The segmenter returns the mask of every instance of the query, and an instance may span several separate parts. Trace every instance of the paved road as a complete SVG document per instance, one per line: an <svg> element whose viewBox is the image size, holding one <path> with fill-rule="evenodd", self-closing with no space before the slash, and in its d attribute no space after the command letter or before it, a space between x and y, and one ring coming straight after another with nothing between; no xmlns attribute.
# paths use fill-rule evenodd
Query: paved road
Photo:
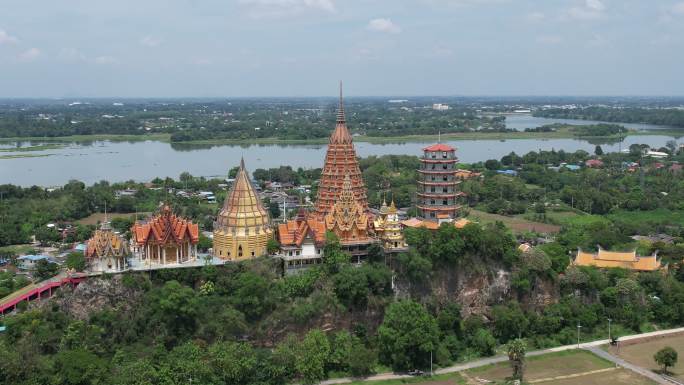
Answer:
<svg viewBox="0 0 684 385"><path fill-rule="evenodd" d="M612 355L598 347L589 347L585 350L587 350L598 356L603 358L614 363L619 366L623 367L652 380L659 384L672 385L672 383L668 381L659 375L649 370L632 364L618 357Z"/></svg>
<svg viewBox="0 0 684 385"><path fill-rule="evenodd" d="M566 345L552 348L532 351L528 352L526 356L534 356L580 348L589 350L596 354L613 362L616 360L621 360L608 354L611 358L605 357L601 354L594 352L594 349L606 353L596 347L607 344L611 341L605 339L578 344ZM498 356L481 359L460 364L436 370L434 374L444 374L457 372L488 365L508 361L508 356ZM655 336L679 333L684 333L684 327L620 337L620 341L625 341L650 337ZM654 380L659 383L673 385L660 376L656 374L623 361L625 364L619 363L618 364ZM363 381L374 381L407 378L411 376L405 374L383 373L364 378ZM347 377L328 380L321 382L320 385L327 385L342 384L361 380ZM650 373L650 375L646 375L642 371ZM657 381L653 376L657 377Z"/></svg>

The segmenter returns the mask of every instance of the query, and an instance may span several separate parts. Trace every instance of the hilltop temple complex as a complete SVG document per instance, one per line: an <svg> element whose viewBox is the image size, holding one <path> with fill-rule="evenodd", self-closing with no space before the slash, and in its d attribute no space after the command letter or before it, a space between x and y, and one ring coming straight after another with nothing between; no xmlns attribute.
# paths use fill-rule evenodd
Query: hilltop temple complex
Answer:
<svg viewBox="0 0 684 385"><path fill-rule="evenodd" d="M119 235L114 232L105 218L101 225L100 229L96 230L91 238L87 241L87 245L84 253L87 269L94 272L115 271L121 271L127 269L127 263L126 259L130 253L126 241Z"/></svg>
<svg viewBox="0 0 684 385"><path fill-rule="evenodd" d="M197 252L197 244L199 240L199 226L188 220L175 215L168 205L164 205L159 213L145 222L137 222L131 227L132 241L134 252L141 262L148 264L178 264L196 260Z"/></svg>
<svg viewBox="0 0 684 385"><path fill-rule="evenodd" d="M242 159L235 179L222 208L214 225L213 240L213 250L216 257L226 260L239 260L261 256L267 254L267 241L272 238L272 230L269 216L264 207L250 180Z"/></svg>

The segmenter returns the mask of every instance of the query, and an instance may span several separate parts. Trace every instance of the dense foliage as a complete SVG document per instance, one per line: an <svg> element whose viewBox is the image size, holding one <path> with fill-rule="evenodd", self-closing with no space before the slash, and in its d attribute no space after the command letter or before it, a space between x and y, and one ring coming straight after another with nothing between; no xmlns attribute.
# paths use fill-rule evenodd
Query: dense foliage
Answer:
<svg viewBox="0 0 684 385"><path fill-rule="evenodd" d="M642 123L671 126L676 127L684 127L684 113L681 109L667 108L645 108L641 107L617 108L598 106L590 106L586 107L571 109L555 108L539 110L534 112L534 116L569 119L577 119L594 120L610 122L637 123Z"/></svg>

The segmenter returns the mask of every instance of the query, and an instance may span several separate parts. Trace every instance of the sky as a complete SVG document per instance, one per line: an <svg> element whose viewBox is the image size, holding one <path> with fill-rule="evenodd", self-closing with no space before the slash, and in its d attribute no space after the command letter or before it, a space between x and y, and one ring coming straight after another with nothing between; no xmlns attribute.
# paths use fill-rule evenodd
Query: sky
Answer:
<svg viewBox="0 0 684 385"><path fill-rule="evenodd" d="M334 96L340 79L344 81L346 94L353 96L486 95L684 95L684 1L680 0L213 0L0 0L0 97L241 97L264 96Z"/></svg>

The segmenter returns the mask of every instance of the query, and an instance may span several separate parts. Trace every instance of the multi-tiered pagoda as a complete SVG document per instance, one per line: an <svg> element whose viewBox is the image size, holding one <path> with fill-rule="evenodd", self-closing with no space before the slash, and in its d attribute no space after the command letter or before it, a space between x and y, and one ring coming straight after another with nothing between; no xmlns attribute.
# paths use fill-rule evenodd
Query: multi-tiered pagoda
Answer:
<svg viewBox="0 0 684 385"><path fill-rule="evenodd" d="M458 161L453 147L442 143L438 143L427 147L423 149L423 156L420 160L421 166L418 171L419 175L417 198L417 205L419 216L426 220L439 222L450 221L457 217L460 207L456 201L459 195L458 186L460 182L455 175L455 166Z"/></svg>
<svg viewBox="0 0 684 385"><path fill-rule="evenodd" d="M242 159L234 182L214 225L213 250L215 256L227 260L237 260L257 257L267 254L267 242L272 236L272 230L269 217L250 180L244 164Z"/></svg>
<svg viewBox="0 0 684 385"><path fill-rule="evenodd" d="M342 84L340 84L339 108L337 114L335 129L330 138L329 143L321 176L315 208L316 215L321 219L325 217L341 194L345 177L348 175L351 181L351 187L353 192L354 200L360 204L364 212L368 212L368 204L365 185L363 181L351 135L347 127L342 94Z"/></svg>
<svg viewBox="0 0 684 385"><path fill-rule="evenodd" d="M375 218L374 225L374 230L381 242L386 253L394 254L408 250L408 247L405 241L402 231L402 225L399 219L398 212L393 199L389 207L384 199L382 205L379 211L380 215Z"/></svg>

